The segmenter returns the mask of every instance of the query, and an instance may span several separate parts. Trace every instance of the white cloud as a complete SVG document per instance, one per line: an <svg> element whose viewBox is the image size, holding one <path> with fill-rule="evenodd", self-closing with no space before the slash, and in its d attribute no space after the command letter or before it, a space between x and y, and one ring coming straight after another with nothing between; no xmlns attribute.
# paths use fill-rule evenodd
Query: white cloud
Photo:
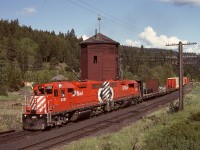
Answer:
<svg viewBox="0 0 200 150"><path fill-rule="evenodd" d="M167 2L177 5L200 5L200 0L159 0L162 2Z"/></svg>
<svg viewBox="0 0 200 150"><path fill-rule="evenodd" d="M200 44L196 43L198 44L194 45L184 46L184 52L191 52L200 54Z"/></svg>
<svg viewBox="0 0 200 150"><path fill-rule="evenodd" d="M89 37L86 35L84 35L82 36L83 40L87 40Z"/></svg>
<svg viewBox="0 0 200 150"><path fill-rule="evenodd" d="M27 8L23 8L19 13L16 14L23 15L30 15L35 13L38 11L33 7L25 7Z"/></svg>
<svg viewBox="0 0 200 150"><path fill-rule="evenodd" d="M153 47L162 48L166 46L166 44L177 43L180 41L184 42L188 42L185 40L181 40L174 36L168 37L166 35L162 35L158 36L156 32L154 31L152 27L146 27L144 31L145 32L140 33L140 35L139 36L142 41L147 44L148 47Z"/></svg>
<svg viewBox="0 0 200 150"><path fill-rule="evenodd" d="M140 47L142 45L147 48L160 48L167 49L171 48L173 49L176 47L166 47L166 44L178 44L181 40L183 43L187 43L188 41L180 39L175 36L173 36L169 37L165 35L157 35L157 34L152 27L146 27L144 31L139 34L139 41L136 41L129 39L128 38L125 42L126 45L131 46L135 46ZM187 52L193 52L200 53L200 45L192 45L190 46L184 46L184 51Z"/></svg>
<svg viewBox="0 0 200 150"><path fill-rule="evenodd" d="M126 39L125 44L126 45L136 47L140 47L142 44L141 45L140 41L134 41L130 39Z"/></svg>

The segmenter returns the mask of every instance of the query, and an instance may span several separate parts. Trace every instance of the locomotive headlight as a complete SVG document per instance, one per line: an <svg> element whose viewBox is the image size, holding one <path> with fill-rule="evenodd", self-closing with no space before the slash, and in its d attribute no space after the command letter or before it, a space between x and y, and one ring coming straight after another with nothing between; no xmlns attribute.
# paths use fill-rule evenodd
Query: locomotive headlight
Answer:
<svg viewBox="0 0 200 150"><path fill-rule="evenodd" d="M42 118L42 115L40 115L40 118Z"/></svg>
<svg viewBox="0 0 200 150"><path fill-rule="evenodd" d="M25 119L27 115L24 115L24 117Z"/></svg>

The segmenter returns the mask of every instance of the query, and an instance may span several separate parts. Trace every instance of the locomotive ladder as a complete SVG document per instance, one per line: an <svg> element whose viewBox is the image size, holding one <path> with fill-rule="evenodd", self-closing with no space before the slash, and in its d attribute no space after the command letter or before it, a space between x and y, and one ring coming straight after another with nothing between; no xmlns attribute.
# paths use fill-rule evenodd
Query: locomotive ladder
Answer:
<svg viewBox="0 0 200 150"><path fill-rule="evenodd" d="M52 112L51 114L52 109L50 109L51 107L50 106L50 102L51 102L53 101L48 101L48 105L47 116L47 121L49 124L52 120Z"/></svg>

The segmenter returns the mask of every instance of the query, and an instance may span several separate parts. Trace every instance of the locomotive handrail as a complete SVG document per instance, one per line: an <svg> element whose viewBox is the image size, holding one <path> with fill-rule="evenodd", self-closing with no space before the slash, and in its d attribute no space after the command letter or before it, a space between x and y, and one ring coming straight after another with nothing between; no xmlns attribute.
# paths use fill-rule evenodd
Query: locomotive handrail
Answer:
<svg viewBox="0 0 200 150"><path fill-rule="evenodd" d="M50 102L52 102L52 100L49 100L48 103L48 108L47 112L48 112L52 111L53 107L50 111ZM52 107L52 106L51 105L51 107Z"/></svg>
<svg viewBox="0 0 200 150"><path fill-rule="evenodd" d="M52 121L51 117L51 113L52 109L51 112L49 108L50 108L50 102L52 102L52 100L49 100L48 103L47 118L47 122L51 122Z"/></svg>
<svg viewBox="0 0 200 150"><path fill-rule="evenodd" d="M25 96L25 102L24 109L25 107L24 112L28 110L26 109L28 105L30 107L30 102L31 96ZM28 102L29 104L27 104Z"/></svg>
<svg viewBox="0 0 200 150"><path fill-rule="evenodd" d="M24 96L24 101L25 99L24 106L22 103L22 112L21 110L22 114L23 114L27 112L27 108L26 110L27 106L31 106L29 105L31 104L28 105L27 103L28 99L27 101L28 97L30 99L31 96ZM21 114L21 122L23 122L23 119ZM30 104L30 100L29 102Z"/></svg>

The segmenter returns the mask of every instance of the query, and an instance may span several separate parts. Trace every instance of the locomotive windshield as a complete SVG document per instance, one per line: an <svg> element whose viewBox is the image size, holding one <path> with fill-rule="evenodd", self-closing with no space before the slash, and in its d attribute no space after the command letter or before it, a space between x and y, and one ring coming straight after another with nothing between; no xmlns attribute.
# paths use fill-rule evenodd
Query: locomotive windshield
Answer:
<svg viewBox="0 0 200 150"><path fill-rule="evenodd" d="M46 86L40 85L42 86L38 86L38 90L34 90L34 95L38 95L51 94L53 93L53 86L50 85Z"/></svg>
<svg viewBox="0 0 200 150"><path fill-rule="evenodd" d="M38 92L39 96L41 94L45 94L44 86L38 86L39 94Z"/></svg>
<svg viewBox="0 0 200 150"><path fill-rule="evenodd" d="M52 94L52 91L53 87L51 86L46 86L45 89L46 94Z"/></svg>

